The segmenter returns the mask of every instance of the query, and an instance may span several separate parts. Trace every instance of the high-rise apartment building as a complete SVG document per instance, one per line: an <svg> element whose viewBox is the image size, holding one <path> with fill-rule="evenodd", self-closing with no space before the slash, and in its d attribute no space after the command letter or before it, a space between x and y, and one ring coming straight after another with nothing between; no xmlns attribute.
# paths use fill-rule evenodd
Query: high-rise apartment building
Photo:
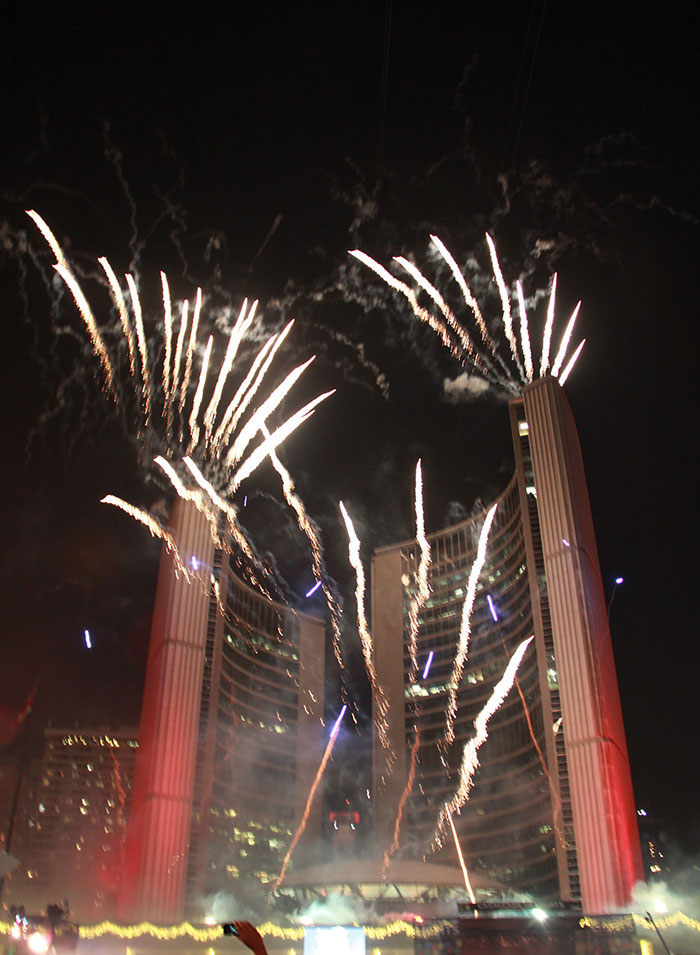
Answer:
<svg viewBox="0 0 700 955"><path fill-rule="evenodd" d="M28 911L41 911L49 902L67 899L78 918L95 919L114 915L121 878L124 843L138 741L137 730L128 728L113 730L106 728L45 729L45 749L37 774L30 780L18 807L13 840L13 851L21 865L9 879L5 895L8 901L25 905Z"/></svg>
<svg viewBox="0 0 700 955"><path fill-rule="evenodd" d="M515 686L488 724L489 737L479 751L479 766L468 802L454 820L469 868L509 890L535 898L580 902L585 912L607 913L630 904L634 882L643 877L629 766L606 607L579 442L570 407L557 381L548 377L530 384L509 405L517 471L499 499L473 612L468 656L458 688L454 744L444 743L445 715L466 589L484 514L432 535L431 594L421 613L418 634L419 671L411 682L408 642L409 608L415 592L419 552L415 541L379 549L373 559L371 600L377 674L389 704L388 733L397 760L392 774L385 776L386 753L377 745L374 752L376 841L391 842L398 804L409 774L412 746L417 745L416 779L404 813L402 853L420 858L432 845L439 810L455 793L464 744L474 735L474 723L517 646L531 634L535 636L520 665ZM447 861L456 858L456 847L449 838L429 859Z"/></svg>
<svg viewBox="0 0 700 955"><path fill-rule="evenodd" d="M140 729L140 747L130 819L122 908L122 916L174 923L186 915L206 915L207 901L216 893L250 891L262 897L261 885L276 877L300 819L324 746L323 709L325 622L272 601L246 585L237 574L234 559L214 546L208 522L190 502L176 501L169 525L182 557L198 577L188 583L168 549L163 550L150 643ZM321 800L315 802L305 829L308 841L315 841L321 829ZM304 856L304 842L295 850L295 860Z"/></svg>

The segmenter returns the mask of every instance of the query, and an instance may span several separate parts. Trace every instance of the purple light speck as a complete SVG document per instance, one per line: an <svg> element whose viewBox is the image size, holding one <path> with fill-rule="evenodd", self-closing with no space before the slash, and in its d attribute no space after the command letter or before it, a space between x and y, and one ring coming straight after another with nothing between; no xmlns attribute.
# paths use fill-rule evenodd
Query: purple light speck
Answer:
<svg viewBox="0 0 700 955"><path fill-rule="evenodd" d="M488 594L487 599L488 604L493 620L497 622L498 618L497 613L491 596L492 595Z"/></svg>
<svg viewBox="0 0 700 955"><path fill-rule="evenodd" d="M425 667L422 676L423 680L427 678L432 663L434 652L432 649L429 653Z"/></svg>
<svg viewBox="0 0 700 955"><path fill-rule="evenodd" d="M318 580L314 585L306 594L306 598L310 597L318 590L322 583L322 581Z"/></svg>

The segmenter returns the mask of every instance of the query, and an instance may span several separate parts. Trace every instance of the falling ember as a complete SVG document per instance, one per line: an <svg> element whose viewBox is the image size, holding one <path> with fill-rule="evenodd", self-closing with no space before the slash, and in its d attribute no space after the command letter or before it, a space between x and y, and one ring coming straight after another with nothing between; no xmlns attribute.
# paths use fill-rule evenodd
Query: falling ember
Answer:
<svg viewBox="0 0 700 955"><path fill-rule="evenodd" d="M386 718L388 711L388 703L383 689L378 681L374 660L374 648L365 613L365 577L360 555L360 542L357 536L351 519L342 501L339 505L347 530L349 541L349 561L356 573L356 609L358 628L366 670L372 687L377 707L376 727L381 745L388 752L387 763L392 761L391 747L387 732Z"/></svg>
<svg viewBox="0 0 700 955"><path fill-rule="evenodd" d="M480 535L476 555L470 572L465 600L463 606L457 653L455 657L448 696L447 715L444 736L444 744L451 744L454 740L454 723L457 711L457 696L465 662L467 657L471 630L471 619L478 581L485 562L488 539L491 527L498 505L494 504L488 512L484 521Z"/></svg>
<svg viewBox="0 0 700 955"><path fill-rule="evenodd" d="M392 844L389 849L385 851L381 873L382 880L386 879L387 872L389 867L392 856L395 854L399 847L400 831L405 804L412 790L414 784L416 772L417 756L420 744L420 731L417 725L414 728L415 735L411 751L409 772L406 784L399 802L395 824Z"/></svg>
<svg viewBox="0 0 700 955"><path fill-rule="evenodd" d="M332 728L320 765L308 795L303 815L289 848L284 858L280 873L273 887L273 891L277 891L284 879L291 856L306 826L315 794L333 750L334 745L340 728L341 723L348 706L344 704Z"/></svg>
<svg viewBox="0 0 700 955"><path fill-rule="evenodd" d="M459 784L456 792L450 801L445 804L438 818L431 848L436 849L443 845L442 838L450 812L460 811L468 799L473 782L473 777L479 765L478 750L488 737L487 727L489 720L502 704L513 685L517 671L527 648L533 639L534 635L522 641L510 659L502 677L495 686L489 698L474 722L475 735L465 744L461 766Z"/></svg>
<svg viewBox="0 0 700 955"><path fill-rule="evenodd" d="M446 802L445 809L452 832L461 869L463 874L464 882L472 904L476 904L476 898L472 888L469 876L456 830L450 809Z"/></svg>

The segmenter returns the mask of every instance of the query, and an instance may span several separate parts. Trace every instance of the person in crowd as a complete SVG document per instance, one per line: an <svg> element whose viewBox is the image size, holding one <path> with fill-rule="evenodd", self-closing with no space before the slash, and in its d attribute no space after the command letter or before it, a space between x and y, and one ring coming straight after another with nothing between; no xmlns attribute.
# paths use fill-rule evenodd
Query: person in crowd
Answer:
<svg viewBox="0 0 700 955"><path fill-rule="evenodd" d="M256 955L268 955L267 950L264 944L262 937L251 923L244 921L236 921L232 923L236 931L236 937Z"/></svg>

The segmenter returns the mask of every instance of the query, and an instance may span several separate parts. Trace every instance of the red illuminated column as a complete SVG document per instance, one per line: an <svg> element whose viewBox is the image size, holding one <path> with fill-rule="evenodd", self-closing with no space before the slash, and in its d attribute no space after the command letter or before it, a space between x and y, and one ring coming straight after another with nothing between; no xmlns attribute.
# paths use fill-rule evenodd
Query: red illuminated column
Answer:
<svg viewBox="0 0 700 955"><path fill-rule="evenodd" d="M122 893L122 918L168 923L180 922L184 915L188 846L192 812L193 787L212 563L215 550L207 521L191 503L177 499L171 515L170 530L176 538L184 564L197 570L197 579L191 582L178 572L172 557L164 547L158 578L139 733L139 746L127 837L125 875Z"/></svg>

